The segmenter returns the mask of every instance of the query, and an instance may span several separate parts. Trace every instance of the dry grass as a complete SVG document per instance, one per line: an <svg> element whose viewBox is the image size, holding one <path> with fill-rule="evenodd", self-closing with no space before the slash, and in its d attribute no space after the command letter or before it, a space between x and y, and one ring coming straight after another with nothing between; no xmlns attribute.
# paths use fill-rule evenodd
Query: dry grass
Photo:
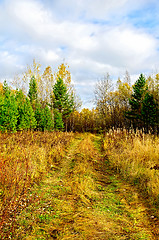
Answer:
<svg viewBox="0 0 159 240"><path fill-rule="evenodd" d="M16 216L23 208L27 206L28 202L34 201L34 196L31 196L30 199L25 199L26 194L30 187L36 183L40 183L42 179L50 169L55 168L60 164L62 159L65 155L66 149L72 138L72 133L60 133L56 132L52 133L47 132L43 133L39 132L20 132L13 134L0 134L0 229L1 239L8 238L13 233L14 229L14 223Z"/></svg>
<svg viewBox="0 0 159 240"><path fill-rule="evenodd" d="M98 233L103 230L98 225L96 218L93 213L92 208L93 201L97 198L95 178L95 172L93 168L94 161L95 163L99 157L97 152L94 147L92 140L91 141L92 136L87 134L82 136L85 139L82 139L74 150L70 157L70 161L66 162L69 166L69 167L64 177L65 181L65 185L68 191L64 198L63 209L61 215L61 221L58 227L60 233L61 233L58 239L96 239ZM65 206L67 202L68 206Z"/></svg>
<svg viewBox="0 0 159 240"><path fill-rule="evenodd" d="M146 214L146 210L144 206L141 202L133 188L116 177L105 165L101 155L94 146L92 140L98 138L85 134L76 136L66 157L64 157L61 163L61 168L54 170L40 185L35 187L34 191L42 196L35 205L32 204L26 208L18 218L18 224L19 228L16 233L17 239L33 240L44 239L60 239L58 240L73 239L83 240L128 239L136 240L143 239L148 240L156 239L151 232L151 226L149 226L149 218Z"/></svg>
<svg viewBox="0 0 159 240"><path fill-rule="evenodd" d="M104 239L99 237L104 233L101 221L98 224L93 208L93 202L97 199L98 195L96 191L95 174L93 167L99 157L96 149L95 151L94 145L91 139L92 135L76 135L75 140L67 156L62 160L60 169L54 169L50 177L44 180L39 191L35 188L35 192L44 196L38 201L37 206L35 204L28 207L18 219L19 227L20 229L16 232L20 239ZM31 224L32 229L28 228ZM26 223L23 219L27 219Z"/></svg>
<svg viewBox="0 0 159 240"><path fill-rule="evenodd" d="M117 170L125 179L134 184L137 185L140 190L147 199L147 196L154 205L159 206L159 169L157 169L159 166L159 138L150 134L145 135L142 131L138 131L135 133L132 131L129 132L125 130L121 131L120 129L116 131L112 129L105 137L103 142L103 146L105 154L106 159L108 159L110 166Z"/></svg>
<svg viewBox="0 0 159 240"><path fill-rule="evenodd" d="M9 146L9 141L13 151L13 144L20 147L21 151L15 150L14 154L10 156L14 159L16 153L21 162L25 155L28 156L27 161L23 161L22 165L16 165L14 173L21 174L22 184L22 188L18 187L19 191L17 199L15 194L11 195L13 206L8 202L11 207L2 207L7 210L3 216L3 236L1 233L1 239L31 240L50 239L77 239L81 240L130 239L135 240L143 239L152 240L158 239L158 232L154 230L155 226L156 217L152 219L152 226L150 220L151 215L147 215L147 210L142 202L138 193L134 191L134 187L123 181L105 164L105 161L99 149L101 144L101 137L88 134L47 133L46 133L22 133L20 138L20 134L8 135L3 134L3 144ZM110 158L113 151L119 151L123 145L121 142L113 142L114 136L107 139L104 144L105 152ZM2 152L7 158L7 146ZM5 217L7 216L12 220L7 222ZM20 170L24 169L24 177ZM24 188L24 193L21 197L21 192ZM15 178L10 173L11 179ZM105 148L109 143L109 148ZM13 179L11 185L14 185ZM16 210L14 214L14 205ZM18 206L17 202L21 203ZM123 136L123 143L125 142Z"/></svg>

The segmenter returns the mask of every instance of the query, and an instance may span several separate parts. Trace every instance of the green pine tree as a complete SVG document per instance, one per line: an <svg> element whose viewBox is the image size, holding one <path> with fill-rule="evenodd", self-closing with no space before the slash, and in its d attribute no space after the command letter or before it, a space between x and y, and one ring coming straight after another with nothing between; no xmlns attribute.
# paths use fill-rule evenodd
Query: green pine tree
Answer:
<svg viewBox="0 0 159 240"><path fill-rule="evenodd" d="M42 111L42 126L43 130L42 128L43 132L45 130L52 131L54 128L54 123L53 119L52 114L48 106L45 106Z"/></svg>
<svg viewBox="0 0 159 240"><path fill-rule="evenodd" d="M28 97L29 97L31 104L34 110L35 110L37 102L38 95L37 90L37 84L36 80L34 76L32 76L30 80L29 87Z"/></svg>
<svg viewBox="0 0 159 240"><path fill-rule="evenodd" d="M64 127L64 123L62 119L62 114L56 109L54 109L54 127L56 130L63 131Z"/></svg>
<svg viewBox="0 0 159 240"><path fill-rule="evenodd" d="M41 129L42 131L42 122L41 124L42 118L42 108L41 104L37 103L36 108L34 112L35 112L35 116L37 123L36 129L40 131Z"/></svg>
<svg viewBox="0 0 159 240"><path fill-rule="evenodd" d="M144 97L142 104L141 112L143 123L144 121L144 126L147 131L148 133L148 131L150 128L150 126L153 130L154 128L154 127L157 123L157 105L154 100L153 95L151 94L147 91Z"/></svg>
<svg viewBox="0 0 159 240"><path fill-rule="evenodd" d="M143 74L142 73L139 77L139 78L135 83L133 87L133 93L131 97L131 99L129 99L129 102L131 109L130 111L126 112L126 117L130 119L132 121L133 125L134 128L138 127L141 128L142 126L142 115L141 113L142 103L145 93L147 89L146 82L146 80Z"/></svg>
<svg viewBox="0 0 159 240"><path fill-rule="evenodd" d="M21 90L16 92L16 99L18 107L18 116L17 129L20 130L33 129L35 128L37 123L35 118L33 109L29 100L22 92Z"/></svg>
<svg viewBox="0 0 159 240"><path fill-rule="evenodd" d="M62 116L62 121L65 122L65 121L69 116L73 110L74 103L73 98L72 96L68 94L67 86L64 83L62 78L58 78L57 81L54 86L53 91L52 102L53 100L53 108L56 109L55 114L57 117L55 115L55 128L56 126L56 120L58 120L59 119L61 123L61 119L60 119Z"/></svg>
<svg viewBox="0 0 159 240"><path fill-rule="evenodd" d="M0 130L4 132L7 131L12 132L14 132L18 129L16 129L18 118L18 112L17 103L16 101L14 92L10 89L5 81L3 85L3 92L0 96Z"/></svg>
<svg viewBox="0 0 159 240"><path fill-rule="evenodd" d="M47 106L44 107L44 109L40 103L38 103L35 111L35 116L37 123L37 130L44 131L46 130L51 131L54 129L54 122L52 114L50 108Z"/></svg>

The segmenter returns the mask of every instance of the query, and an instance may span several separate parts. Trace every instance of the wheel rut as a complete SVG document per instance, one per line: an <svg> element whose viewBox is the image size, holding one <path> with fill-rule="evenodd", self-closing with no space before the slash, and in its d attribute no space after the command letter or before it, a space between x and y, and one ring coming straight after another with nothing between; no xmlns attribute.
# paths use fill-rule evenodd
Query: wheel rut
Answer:
<svg viewBox="0 0 159 240"><path fill-rule="evenodd" d="M97 141L99 146L100 138L90 134L80 134L75 137L65 157L56 169L51 171L42 183L31 190L39 196L39 200L26 208L20 215L18 220L19 228L17 231L17 239L86 239L91 240L100 239L98 240L127 239L158 239L158 236L151 224L146 208L141 200L140 196L134 188L119 178L106 164L105 160L97 146Z"/></svg>

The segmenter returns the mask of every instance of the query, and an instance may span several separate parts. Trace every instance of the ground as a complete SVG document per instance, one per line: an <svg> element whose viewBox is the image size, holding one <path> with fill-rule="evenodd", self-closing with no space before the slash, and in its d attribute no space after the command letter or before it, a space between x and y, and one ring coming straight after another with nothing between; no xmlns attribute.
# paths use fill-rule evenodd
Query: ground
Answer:
<svg viewBox="0 0 159 240"><path fill-rule="evenodd" d="M137 189L126 182L118 175L110 169L106 159L102 154L100 145L101 137L89 134L80 134L75 137L67 151L66 157L60 162L54 165L50 171L41 183L34 185L29 193L30 198L34 195L34 200L23 209L16 219L17 225L13 238L14 239L38 240L43 239L81 239L91 240L95 239L106 240L121 239L125 240L150 239L159 239L159 232L157 227L158 223L156 218L148 207Z"/></svg>

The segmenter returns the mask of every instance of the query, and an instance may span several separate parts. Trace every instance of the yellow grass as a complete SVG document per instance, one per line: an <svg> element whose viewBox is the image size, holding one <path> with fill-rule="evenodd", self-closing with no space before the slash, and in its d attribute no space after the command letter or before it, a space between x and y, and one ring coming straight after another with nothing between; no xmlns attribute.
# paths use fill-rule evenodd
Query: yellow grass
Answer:
<svg viewBox="0 0 159 240"><path fill-rule="evenodd" d="M117 239L130 239L134 240L139 239L152 240L158 239L158 231L155 229L157 225L157 216L151 219L146 207L135 187L120 179L108 166L105 162L105 158L109 158L110 165L122 172L118 163L118 168L113 159L124 152L129 143L131 147L134 141L137 137L145 143L147 138L124 132L117 132L113 131L109 136L105 137L103 142L104 156L100 151L102 137L89 134L55 133L17 133L12 135L8 134L1 135L0 141L1 165L4 171L1 174L1 183L3 180L4 185L1 184L1 211L2 209L0 236L1 239L23 239L27 240L54 239L86 239L94 240ZM123 174L127 171L126 167Z"/></svg>
<svg viewBox="0 0 159 240"><path fill-rule="evenodd" d="M32 185L40 182L47 172L51 169L57 167L60 163L61 159L64 157L66 149L72 138L72 133L56 133L58 132L51 133L47 132L43 133L39 132L20 132L13 134L0 134L0 231L6 225L13 225L13 220L20 209L22 209L27 204L23 200L25 195Z"/></svg>
<svg viewBox="0 0 159 240"><path fill-rule="evenodd" d="M106 159L108 159L110 165L124 176L125 179L129 181L138 186L140 190L144 193L145 197L149 196L149 201L152 201L152 203L159 206L159 170L154 167L159 165L159 138L150 134L145 135L142 131L137 131L135 134L133 131L129 132L125 130L121 131L119 128L118 130L111 130L105 137L103 142L103 146L105 154Z"/></svg>

